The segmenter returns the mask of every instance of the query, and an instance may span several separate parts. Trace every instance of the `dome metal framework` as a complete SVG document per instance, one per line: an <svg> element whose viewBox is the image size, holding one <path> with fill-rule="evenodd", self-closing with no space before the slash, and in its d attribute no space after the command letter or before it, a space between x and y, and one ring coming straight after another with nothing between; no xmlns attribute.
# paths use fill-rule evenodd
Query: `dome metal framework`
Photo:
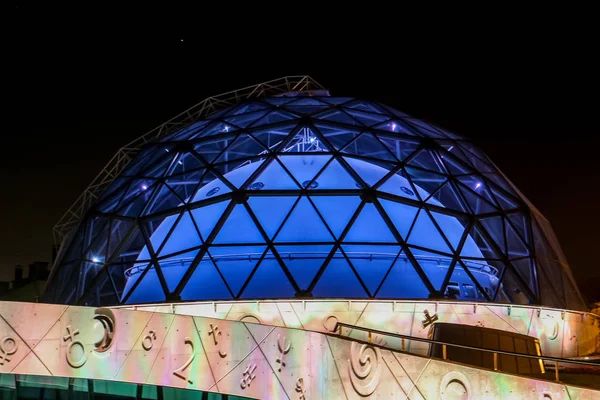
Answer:
<svg viewBox="0 0 600 400"><path fill-rule="evenodd" d="M50 277L44 300L69 304L104 305L204 300L311 298L413 299L438 298L541 305L584 310L585 305L549 223L478 148L463 138L374 101L329 96L326 91L300 89L248 99L154 137L95 200L65 240Z"/></svg>

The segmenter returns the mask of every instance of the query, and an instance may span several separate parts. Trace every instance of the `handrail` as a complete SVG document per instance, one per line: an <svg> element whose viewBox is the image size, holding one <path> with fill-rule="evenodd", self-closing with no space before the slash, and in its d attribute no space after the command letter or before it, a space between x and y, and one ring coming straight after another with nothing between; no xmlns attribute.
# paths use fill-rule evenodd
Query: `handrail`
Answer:
<svg viewBox="0 0 600 400"><path fill-rule="evenodd" d="M377 334L383 336L389 336L399 338L405 340L411 340L433 344L438 344L443 346L443 354L446 355L446 346L457 347L466 349L482 351L494 354L494 369L497 370L496 366L497 360L497 354L508 355L529 358L544 361L554 362L555 368L555 380L559 381L558 363L574 364L594 367L600 369L600 365L588 361L584 361L551 357L540 355L532 355L523 353L519 353L501 350L496 350L473 346L417 337L389 332L345 323L337 321L332 332L340 331L339 336L343 338L342 333L342 327L368 332L371 339L371 334ZM399 350L374 343L370 340L368 343L376 347L392 351L397 351Z"/></svg>

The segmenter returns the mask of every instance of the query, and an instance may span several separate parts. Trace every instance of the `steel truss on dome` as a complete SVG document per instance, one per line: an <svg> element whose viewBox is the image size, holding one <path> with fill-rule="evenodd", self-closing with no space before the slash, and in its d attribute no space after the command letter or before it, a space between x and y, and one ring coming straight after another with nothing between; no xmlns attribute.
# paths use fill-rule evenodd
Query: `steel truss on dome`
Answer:
<svg viewBox="0 0 600 400"><path fill-rule="evenodd" d="M274 96L253 98L185 124L168 135L157 134L145 140L139 154L120 173L96 199L64 244L51 275L45 301L91 305L133 304L170 301L281 298L439 298L531 304L577 309L585 307L550 225L482 152L468 140L375 102L329 96L326 92L297 90Z"/></svg>

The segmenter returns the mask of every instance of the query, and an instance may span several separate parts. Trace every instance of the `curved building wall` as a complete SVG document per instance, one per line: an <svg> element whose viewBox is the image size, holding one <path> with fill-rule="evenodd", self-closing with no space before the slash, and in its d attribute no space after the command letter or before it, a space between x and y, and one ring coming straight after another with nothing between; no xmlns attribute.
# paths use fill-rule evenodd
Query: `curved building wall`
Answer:
<svg viewBox="0 0 600 400"><path fill-rule="evenodd" d="M146 147L93 205L60 253L48 286L46 301L95 305L132 304L168 301L303 298L439 298L531 304L577 309L585 308L560 248L546 220L471 142L374 102L324 96L320 97L275 97L248 101L217 113Z"/></svg>

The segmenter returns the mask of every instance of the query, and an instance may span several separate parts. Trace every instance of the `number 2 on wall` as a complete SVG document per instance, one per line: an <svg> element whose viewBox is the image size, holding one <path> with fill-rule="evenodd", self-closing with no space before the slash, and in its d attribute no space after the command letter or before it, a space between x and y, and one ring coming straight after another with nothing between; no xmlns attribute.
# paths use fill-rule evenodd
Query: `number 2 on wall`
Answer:
<svg viewBox="0 0 600 400"><path fill-rule="evenodd" d="M185 337L185 344L189 344L191 346L192 352L189 358L184 365L174 371L173 372L174 375L184 380L185 380L191 384L193 384L193 381L186 377L183 373L184 370L189 367L192 362L193 362L195 355L194 349L194 345L192 341L189 337Z"/></svg>

